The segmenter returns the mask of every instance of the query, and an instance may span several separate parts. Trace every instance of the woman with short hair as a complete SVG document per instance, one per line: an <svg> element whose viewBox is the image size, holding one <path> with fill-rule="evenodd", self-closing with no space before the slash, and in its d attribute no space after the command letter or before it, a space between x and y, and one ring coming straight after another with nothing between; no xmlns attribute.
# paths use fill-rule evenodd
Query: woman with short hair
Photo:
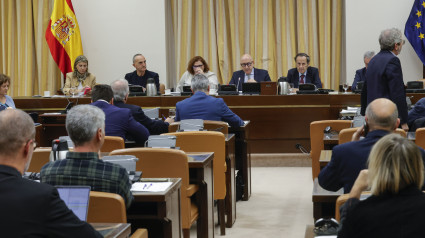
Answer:
<svg viewBox="0 0 425 238"><path fill-rule="evenodd" d="M10 77L4 74L0 74L0 111L10 108L15 108L15 105L13 99L9 96L7 94L8 91L10 86Z"/></svg>
<svg viewBox="0 0 425 238"><path fill-rule="evenodd" d="M216 74L213 72L211 72L209 67L206 61L200 56L194 56L188 63L187 71L183 74L177 86L176 91L177 92L182 92L183 90L183 86L191 86L191 81L194 76L198 74L203 74L208 78L209 82L210 88L214 87L214 89L217 89L218 84L218 80Z"/></svg>

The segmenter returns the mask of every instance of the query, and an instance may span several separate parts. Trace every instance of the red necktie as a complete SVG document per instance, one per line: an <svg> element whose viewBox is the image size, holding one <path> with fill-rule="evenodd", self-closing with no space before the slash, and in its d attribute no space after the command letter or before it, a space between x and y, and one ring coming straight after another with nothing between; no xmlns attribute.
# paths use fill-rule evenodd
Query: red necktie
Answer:
<svg viewBox="0 0 425 238"><path fill-rule="evenodd" d="M304 84L304 79L305 75L303 73L300 77L300 84Z"/></svg>

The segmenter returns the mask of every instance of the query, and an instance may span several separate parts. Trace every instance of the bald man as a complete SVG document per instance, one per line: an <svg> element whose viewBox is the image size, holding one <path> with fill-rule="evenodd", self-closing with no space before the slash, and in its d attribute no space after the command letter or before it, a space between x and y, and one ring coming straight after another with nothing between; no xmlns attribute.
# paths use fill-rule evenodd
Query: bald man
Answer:
<svg viewBox="0 0 425 238"><path fill-rule="evenodd" d="M380 98L371 102L366 109L365 122L366 120L366 129L362 125L353 135L352 142L345 143L334 147L332 153L332 157L330 162L320 173L318 179L320 185L327 190L336 191L343 187L344 189L344 193L349 193L357 177L361 170L366 169L367 161L370 152L374 144L381 138L398 128L400 121L396 104L385 98ZM421 149L422 157L425 158L425 151ZM365 137L364 139L360 140L361 135Z"/></svg>
<svg viewBox="0 0 425 238"><path fill-rule="evenodd" d="M233 84L238 86L237 87L238 91L242 91L242 84L245 83L251 83L267 81L271 81L270 77L267 70L260 69L254 68L254 61L250 55L248 54L243 54L240 60L240 64L242 68L243 69L235 72L234 72L230 81L229 84Z"/></svg>

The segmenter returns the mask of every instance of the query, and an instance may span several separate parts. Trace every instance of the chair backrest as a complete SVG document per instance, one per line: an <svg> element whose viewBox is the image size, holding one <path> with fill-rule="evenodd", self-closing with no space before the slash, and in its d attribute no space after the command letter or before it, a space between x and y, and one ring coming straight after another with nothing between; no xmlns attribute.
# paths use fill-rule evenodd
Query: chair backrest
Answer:
<svg viewBox="0 0 425 238"><path fill-rule="evenodd" d="M52 148L50 147L43 147L39 148L36 148L33 153L32 158L31 160L27 171L30 172L40 172L42 167L49 162L50 152L51 154Z"/></svg>
<svg viewBox="0 0 425 238"><path fill-rule="evenodd" d="M228 134L228 125L226 122L220 121L204 120L204 129L208 131L219 131L223 133L224 134ZM174 122L169 125L169 131L170 133L175 132L179 129L180 122Z"/></svg>
<svg viewBox="0 0 425 238"><path fill-rule="evenodd" d="M349 120L323 120L321 121L313 121L310 125L310 140L311 150L310 155L312 159L312 169L313 179L317 177L320 171L320 162L319 164L320 153L324 148L324 143L323 138L324 134L324 130L327 126L331 127L333 131L339 131L345 128L349 128L352 122Z"/></svg>
<svg viewBox="0 0 425 238"><path fill-rule="evenodd" d="M226 170L225 153L225 139L224 134L220 132L210 131L193 131L191 132L184 132L168 133L165 135L174 135L177 137L176 146L182 150L186 152L214 152L213 170L214 176L214 199L224 199L226 195L226 185L225 174Z"/></svg>
<svg viewBox="0 0 425 238"><path fill-rule="evenodd" d="M425 128L419 128L416 130L415 137L415 141L416 145L417 145L423 149L425 149Z"/></svg>
<svg viewBox="0 0 425 238"><path fill-rule="evenodd" d="M335 208L335 219L338 221L340 221L340 210L341 206L345 204L345 203L349 198L349 194L343 194L339 196L336 201Z"/></svg>
<svg viewBox="0 0 425 238"><path fill-rule="evenodd" d="M160 83L160 87L159 90L162 96L163 93L164 95L165 93L165 84Z"/></svg>
<svg viewBox="0 0 425 238"><path fill-rule="evenodd" d="M110 152L114 150L120 149L124 149L125 147L125 143L123 138L122 137L114 136L105 136L104 144L103 144L101 148L101 152Z"/></svg>
<svg viewBox="0 0 425 238"><path fill-rule="evenodd" d="M348 142L350 142L352 138L352 135L358 130L357 126L356 128L347 128L343 129L340 131L339 136L338 144L342 144Z"/></svg>
<svg viewBox="0 0 425 238"><path fill-rule="evenodd" d="M402 129L401 128L397 128L395 131L395 133L399 134L400 135L405 138L407 137L407 133Z"/></svg>
<svg viewBox="0 0 425 238"><path fill-rule="evenodd" d="M124 200L120 195L113 193L99 192L95 191L91 191L90 194L89 208L88 211L87 222L92 223L127 223L126 208Z"/></svg>

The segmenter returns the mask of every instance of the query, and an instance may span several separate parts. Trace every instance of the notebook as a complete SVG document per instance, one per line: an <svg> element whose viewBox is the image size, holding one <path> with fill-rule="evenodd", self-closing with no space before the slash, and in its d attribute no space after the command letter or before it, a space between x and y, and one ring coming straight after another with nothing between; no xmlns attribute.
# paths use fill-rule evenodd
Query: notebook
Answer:
<svg viewBox="0 0 425 238"><path fill-rule="evenodd" d="M90 190L91 190L90 186L56 186L57 189L59 193L60 198L63 200L70 210L72 210L77 217L82 221L86 221L87 217L88 209L90 194Z"/></svg>

